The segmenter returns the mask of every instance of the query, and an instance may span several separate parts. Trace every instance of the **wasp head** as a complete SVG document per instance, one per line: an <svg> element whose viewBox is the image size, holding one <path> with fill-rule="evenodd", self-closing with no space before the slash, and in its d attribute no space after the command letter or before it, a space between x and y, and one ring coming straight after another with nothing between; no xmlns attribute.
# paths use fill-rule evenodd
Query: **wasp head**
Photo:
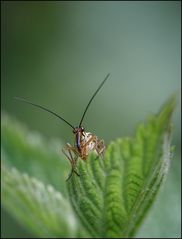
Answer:
<svg viewBox="0 0 182 239"><path fill-rule="evenodd" d="M84 127L80 126L82 127L76 127L73 129L73 133L76 134L80 133L79 132L83 133L84 131Z"/></svg>

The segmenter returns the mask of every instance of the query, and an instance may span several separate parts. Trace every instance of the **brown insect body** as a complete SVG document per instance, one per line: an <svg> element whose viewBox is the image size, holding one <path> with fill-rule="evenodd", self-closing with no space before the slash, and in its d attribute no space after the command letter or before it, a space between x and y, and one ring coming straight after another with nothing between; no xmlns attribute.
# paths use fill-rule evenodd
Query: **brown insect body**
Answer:
<svg viewBox="0 0 182 239"><path fill-rule="evenodd" d="M81 153L81 151L82 147L81 142L84 136L84 128L82 127L76 127L73 131L73 132L75 135L75 139L76 145L75 145L80 153Z"/></svg>
<svg viewBox="0 0 182 239"><path fill-rule="evenodd" d="M80 127L76 127L73 131L75 135L75 144L73 147L72 145L68 143L63 147L62 151L69 161L71 165L72 169L70 174L67 179L68 180L69 180L73 173L73 172L77 174L79 177L79 175L76 171L76 166L78 158L82 159L84 161L86 160L90 152L95 152L97 156L99 156L103 157L103 156L105 149L104 141L103 140L99 140L98 137L89 132L85 132L83 127L79 128Z"/></svg>
<svg viewBox="0 0 182 239"><path fill-rule="evenodd" d="M78 153L80 158L84 160L86 160L87 157L90 151L94 151L99 155L103 153L105 147L103 148L100 146L104 146L103 141L104 140L99 140L96 136L89 132L85 132L83 128L83 127L79 129L79 130L75 135L75 147L77 147ZM100 149L101 148L103 149Z"/></svg>

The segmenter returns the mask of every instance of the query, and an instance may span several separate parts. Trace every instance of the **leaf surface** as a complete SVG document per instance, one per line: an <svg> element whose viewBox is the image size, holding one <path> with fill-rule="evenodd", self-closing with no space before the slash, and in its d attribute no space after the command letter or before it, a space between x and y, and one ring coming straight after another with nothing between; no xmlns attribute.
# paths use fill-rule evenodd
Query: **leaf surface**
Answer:
<svg viewBox="0 0 182 239"><path fill-rule="evenodd" d="M68 189L72 206L85 227L93 237L105 237L109 238L124 237L133 237L146 214L146 213L151 206L167 173L170 162L170 145L171 125L170 120L175 104L175 97L171 97L162 108L158 114L154 116L150 116L145 122L140 124L137 128L133 138L127 138L119 139L110 143L106 150L104 159L97 158L94 154L90 155L86 162L79 160L77 166L80 177L74 174L68 184Z"/></svg>

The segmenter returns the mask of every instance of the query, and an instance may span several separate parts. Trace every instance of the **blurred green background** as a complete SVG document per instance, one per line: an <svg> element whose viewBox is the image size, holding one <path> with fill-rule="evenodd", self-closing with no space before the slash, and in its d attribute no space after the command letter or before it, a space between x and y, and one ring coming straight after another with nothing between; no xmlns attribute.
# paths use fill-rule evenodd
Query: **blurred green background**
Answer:
<svg viewBox="0 0 182 239"><path fill-rule="evenodd" d="M180 47L181 37L181 23L180 1L132 2L74 2L44 1L38 2L1 1L1 8L1 61L1 91L2 109L28 125L29 129L40 132L48 138L55 137L59 138L66 142L73 142L72 130L65 124L47 113L12 99L15 96L23 97L37 103L52 109L76 126L89 99L108 72L111 76L93 102L84 120L84 125L87 131L93 132L108 143L118 137L132 135L137 124L145 118L147 114L156 113L167 98L177 90L178 96L181 88L180 79L181 51ZM176 147L169 175L156 203L146 219L137 236L141 237L149 236L154 237L180 237L181 212L180 193L180 131L180 105L179 101L173 118L174 126L173 143ZM31 236L8 214L2 209L2 223L1 228L3 237L26 237Z"/></svg>

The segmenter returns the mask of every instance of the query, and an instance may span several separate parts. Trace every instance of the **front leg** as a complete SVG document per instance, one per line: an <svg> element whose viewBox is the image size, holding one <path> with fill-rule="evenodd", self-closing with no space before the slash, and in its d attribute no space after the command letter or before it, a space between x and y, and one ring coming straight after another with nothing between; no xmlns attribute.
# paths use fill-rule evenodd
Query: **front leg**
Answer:
<svg viewBox="0 0 182 239"><path fill-rule="evenodd" d="M76 167L77 160L79 155L78 154L77 150L72 146L68 143L62 148L63 155L64 154L69 161L71 165L71 172L66 180L67 182L70 179L73 173L73 172L78 176L80 176L75 169Z"/></svg>

